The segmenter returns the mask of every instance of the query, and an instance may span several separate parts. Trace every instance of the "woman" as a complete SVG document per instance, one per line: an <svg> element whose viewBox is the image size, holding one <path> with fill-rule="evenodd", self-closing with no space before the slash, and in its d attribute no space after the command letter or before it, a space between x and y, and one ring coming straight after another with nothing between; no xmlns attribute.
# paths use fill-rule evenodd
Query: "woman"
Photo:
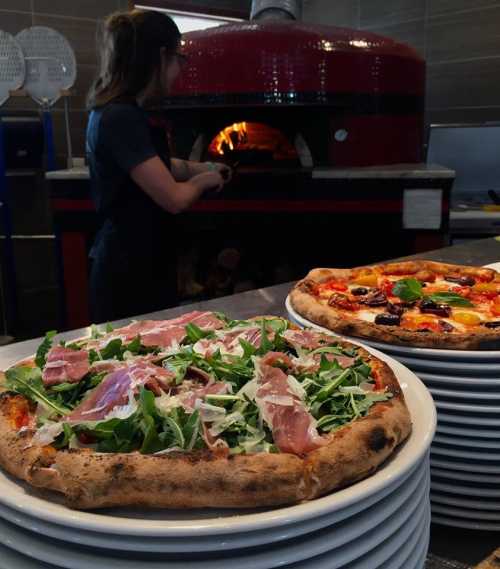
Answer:
<svg viewBox="0 0 500 569"><path fill-rule="evenodd" d="M90 284L91 312L93 321L102 322L159 310L176 303L176 240L171 214L181 213L208 190L219 191L230 176L229 167L220 164L198 163L170 158L166 129L157 118L148 116L146 110L151 103L166 95L180 71L183 56L179 53L180 33L172 19L161 13L136 10L112 15L105 22L101 72L89 95L90 112L86 142L94 202L103 223L91 251L92 265Z"/></svg>

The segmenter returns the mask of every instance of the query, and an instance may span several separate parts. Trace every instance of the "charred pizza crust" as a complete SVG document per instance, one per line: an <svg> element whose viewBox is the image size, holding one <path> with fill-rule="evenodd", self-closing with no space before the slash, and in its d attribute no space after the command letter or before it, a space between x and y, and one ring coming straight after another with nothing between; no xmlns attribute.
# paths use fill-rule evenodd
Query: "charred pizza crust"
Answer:
<svg viewBox="0 0 500 569"><path fill-rule="evenodd" d="M19 394L5 392L0 395L0 465L11 474L38 488L56 491L63 496L68 506L81 509L123 506L178 508L275 506L309 500L349 485L373 473L411 433L411 419L398 381L389 366L361 348L358 354L372 366L379 388L385 387L394 395L390 400L373 404L366 416L348 424L327 436L328 444L302 456L285 453L222 456L208 450L157 455L143 455L139 453L98 453L88 449L58 450L51 446L30 446L35 431L28 429L19 431L19 414L33 414L35 410L28 400Z"/></svg>
<svg viewBox="0 0 500 569"><path fill-rule="evenodd" d="M290 293L290 302L297 313L314 323L340 334L353 337L367 338L391 344L417 347L474 350L500 350L500 329L493 330L478 327L466 333L422 332L407 330L402 328L377 324L356 318L356 313L338 310L333 307L322 305L311 293L315 285L334 279L350 281L370 270L380 270L382 275L418 275L425 271L430 271L442 275L452 272L464 276L471 276L481 280L500 283L500 273L490 269L448 264L424 260L420 261L397 262L351 269L338 269L320 268L311 270L306 277L297 283Z"/></svg>

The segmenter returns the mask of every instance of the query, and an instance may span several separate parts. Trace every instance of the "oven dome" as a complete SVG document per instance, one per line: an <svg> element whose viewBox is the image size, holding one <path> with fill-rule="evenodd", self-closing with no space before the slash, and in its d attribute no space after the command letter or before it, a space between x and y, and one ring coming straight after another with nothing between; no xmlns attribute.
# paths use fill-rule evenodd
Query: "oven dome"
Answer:
<svg viewBox="0 0 500 569"><path fill-rule="evenodd" d="M412 48L390 39L371 33L327 26L314 25L298 21L264 19L235 24L230 24L202 31L188 33L183 36L182 48L189 60L174 87L170 104L222 105L226 106L263 104L270 105L338 105L342 103L342 97L400 95L423 97L425 89L425 62Z"/></svg>

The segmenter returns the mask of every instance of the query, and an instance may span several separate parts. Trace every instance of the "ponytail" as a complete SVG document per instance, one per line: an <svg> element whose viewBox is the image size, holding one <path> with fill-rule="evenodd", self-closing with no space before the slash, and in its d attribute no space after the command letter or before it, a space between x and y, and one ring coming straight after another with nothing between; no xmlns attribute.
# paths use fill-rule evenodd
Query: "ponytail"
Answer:
<svg viewBox="0 0 500 569"><path fill-rule="evenodd" d="M130 12L118 12L108 17L104 24L103 44L101 50L101 65L99 74L88 95L88 108L101 107L116 98L135 98L159 73L161 66L161 49L164 48L168 56L174 54L180 42L180 33L174 21L166 14L150 11L134 10Z"/></svg>

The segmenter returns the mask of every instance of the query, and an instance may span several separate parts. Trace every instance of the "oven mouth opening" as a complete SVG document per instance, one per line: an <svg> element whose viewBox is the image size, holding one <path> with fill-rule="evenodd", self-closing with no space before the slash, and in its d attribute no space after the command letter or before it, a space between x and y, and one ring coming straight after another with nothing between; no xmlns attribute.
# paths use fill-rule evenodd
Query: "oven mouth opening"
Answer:
<svg viewBox="0 0 500 569"><path fill-rule="evenodd" d="M232 164L268 166L296 166L301 164L297 150L287 137L279 130L263 123L242 121L229 125L217 133L208 146L207 151L209 158L224 161Z"/></svg>

